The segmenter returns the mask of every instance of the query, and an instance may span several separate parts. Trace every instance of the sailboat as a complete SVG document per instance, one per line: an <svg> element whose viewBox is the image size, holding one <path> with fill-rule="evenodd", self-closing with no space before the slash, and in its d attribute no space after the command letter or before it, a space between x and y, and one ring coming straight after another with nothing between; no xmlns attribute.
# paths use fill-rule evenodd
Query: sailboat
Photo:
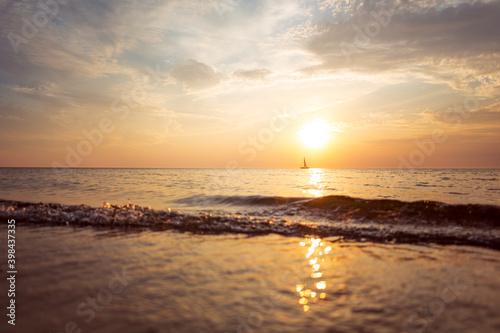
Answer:
<svg viewBox="0 0 500 333"><path fill-rule="evenodd" d="M304 158L304 165L300 168L303 169L309 169L308 165L307 167L305 156Z"/></svg>

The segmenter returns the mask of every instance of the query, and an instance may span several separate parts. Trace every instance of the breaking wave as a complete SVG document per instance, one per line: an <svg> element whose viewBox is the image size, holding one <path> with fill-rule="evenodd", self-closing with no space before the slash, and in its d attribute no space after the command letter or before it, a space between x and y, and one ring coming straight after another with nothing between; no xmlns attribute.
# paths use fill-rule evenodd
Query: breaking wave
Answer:
<svg viewBox="0 0 500 333"><path fill-rule="evenodd" d="M385 199L364 199L345 196L327 196L313 199L257 196L215 196L207 197L193 196L178 201L203 200L215 204L230 206L239 206L247 208L242 214L227 214L219 212L185 213L179 211L151 209L147 207L128 204L123 206L106 203L99 207L93 207L85 205L65 205L53 203L29 203L4 200L0 201L0 213L3 223L12 218L19 222L34 224L47 224L77 226L139 227L161 230L173 229L201 234L238 233L253 235L274 233L292 236L301 236L340 237L346 239L404 243L428 243L472 245L500 249L500 207L491 205L466 204L452 205L434 201L421 201L409 202Z"/></svg>

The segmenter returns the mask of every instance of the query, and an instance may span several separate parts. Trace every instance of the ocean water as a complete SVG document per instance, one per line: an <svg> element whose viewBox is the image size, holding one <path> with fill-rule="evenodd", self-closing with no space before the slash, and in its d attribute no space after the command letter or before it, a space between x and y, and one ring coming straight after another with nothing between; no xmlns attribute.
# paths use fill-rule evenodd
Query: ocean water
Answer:
<svg viewBox="0 0 500 333"><path fill-rule="evenodd" d="M496 332L500 331L500 169L419 169L415 170L379 169L236 169L92 169L2 168L0 172L0 253L7 253L7 220L16 220L17 327L0 322L2 332L200 332ZM8 290L7 281L2 280L1 291Z"/></svg>
<svg viewBox="0 0 500 333"><path fill-rule="evenodd" d="M0 199L13 201L0 204L0 210L23 221L78 225L137 225L157 228L210 233L232 232L253 234L272 233L291 235L341 236L347 238L402 242L429 242L477 245L499 248L500 169L425 169L409 170L385 169L105 169L0 168ZM19 204L19 201L38 203L34 205Z"/></svg>
<svg viewBox="0 0 500 333"><path fill-rule="evenodd" d="M45 168L0 168L0 198L32 202L48 202L77 205L82 204L99 206L104 202L115 204L126 204L130 201L135 204L160 209L172 208L188 210L211 209L215 206L227 208L232 204L237 204L232 199L243 205L245 200L237 200L255 196L265 197L308 198L332 195L344 195L356 198L373 199L393 199L406 201L429 200L455 204L489 204L500 205L500 169L311 169L307 170L293 169L114 169L84 168L67 169Z"/></svg>
<svg viewBox="0 0 500 333"><path fill-rule="evenodd" d="M43 226L18 227L17 324L9 328L2 319L2 332L65 332L66 325L73 322L81 332L107 333L112 332L164 333L177 332L399 332L498 332L500 325L499 273L500 267L498 251L464 246L415 245L341 241L335 238L287 237L272 234L254 237L239 234L225 235L206 235L183 233L173 231L129 230ZM0 232L4 235L7 227L0 225ZM0 251L6 251L5 242L1 242ZM114 282L118 273L124 282ZM96 299L96 310L89 304ZM7 285L2 281L0 286L4 291Z"/></svg>

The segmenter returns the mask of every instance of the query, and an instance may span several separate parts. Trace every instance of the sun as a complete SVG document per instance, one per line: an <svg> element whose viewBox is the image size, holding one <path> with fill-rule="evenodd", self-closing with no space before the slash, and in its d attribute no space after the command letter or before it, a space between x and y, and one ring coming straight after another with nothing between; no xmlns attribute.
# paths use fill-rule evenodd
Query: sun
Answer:
<svg viewBox="0 0 500 333"><path fill-rule="evenodd" d="M321 148L329 141L330 137L330 128L328 124L323 120L319 119L317 120L302 127L302 128L298 134L303 144L310 148L316 149Z"/></svg>

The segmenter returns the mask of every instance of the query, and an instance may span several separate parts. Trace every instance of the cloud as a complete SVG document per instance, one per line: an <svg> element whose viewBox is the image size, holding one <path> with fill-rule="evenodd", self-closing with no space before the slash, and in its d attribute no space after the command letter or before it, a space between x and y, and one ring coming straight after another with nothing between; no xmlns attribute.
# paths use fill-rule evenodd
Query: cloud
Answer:
<svg viewBox="0 0 500 333"><path fill-rule="evenodd" d="M188 89L192 89L196 90L203 89L218 85L225 76L206 64L205 64L192 59L188 59L176 65L170 72L171 76L181 83L185 85Z"/></svg>
<svg viewBox="0 0 500 333"><path fill-rule="evenodd" d="M460 124L469 125L486 125L490 126L496 124L496 125L500 124L500 103L495 103L488 106L474 110L469 111L464 108L450 109L442 112L435 110L427 110L422 113L423 118L432 123L438 123L443 124L456 125L458 120Z"/></svg>
<svg viewBox="0 0 500 333"><path fill-rule="evenodd" d="M474 1L467 3L453 4L449 2L442 2L436 6L434 1L400 2L391 0L382 2L360 1L350 1L350 5L343 9L346 13L343 18L319 21L309 33L310 37L304 41L305 48L314 54L320 60L320 64L304 68L303 72L314 73L352 71L362 73L401 72L424 76L437 83L445 83L458 90L470 90L480 87L484 92L489 91L490 95L497 93L500 85L500 43L497 38L500 27L500 1Z"/></svg>
<svg viewBox="0 0 500 333"><path fill-rule="evenodd" d="M273 72L267 69L255 69L257 70L241 71L237 71L232 74L238 79L252 81L262 81L266 80L269 75Z"/></svg>

